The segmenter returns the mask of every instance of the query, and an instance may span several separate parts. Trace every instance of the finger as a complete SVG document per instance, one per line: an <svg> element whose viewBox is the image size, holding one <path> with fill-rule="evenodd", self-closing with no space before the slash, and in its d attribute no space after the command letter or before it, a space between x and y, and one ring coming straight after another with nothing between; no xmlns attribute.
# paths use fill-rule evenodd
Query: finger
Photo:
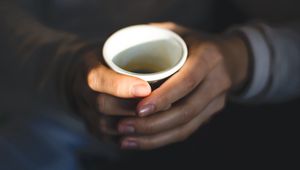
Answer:
<svg viewBox="0 0 300 170"><path fill-rule="evenodd" d="M124 99L116 97L106 94L99 94L97 98L98 108L98 110L102 113L106 115L115 116L136 116L135 109L137 101L137 100Z"/></svg>
<svg viewBox="0 0 300 170"><path fill-rule="evenodd" d="M119 140L119 134L117 130L116 132L115 124L116 120L114 120L114 117L111 117L102 115L101 115L99 120L98 118L98 124L99 122L97 129L99 129L99 135L101 139L101 141L109 143L117 143Z"/></svg>
<svg viewBox="0 0 300 170"><path fill-rule="evenodd" d="M170 110L146 117L140 118L128 118L121 120L118 126L119 132L125 134L133 133L142 134L153 134L157 133L177 127L187 123L195 117L196 117L198 113L206 107L210 102L212 100L217 96L223 92L222 88L217 84L213 82L215 81L208 78L196 89L187 97L183 100L178 103L170 109Z"/></svg>
<svg viewBox="0 0 300 170"><path fill-rule="evenodd" d="M102 115L100 116L99 117L99 127L100 133L103 135L101 136L105 135L112 136L119 135L118 131L116 129L115 120L111 117L106 116Z"/></svg>
<svg viewBox="0 0 300 170"><path fill-rule="evenodd" d="M126 137L122 139L121 144L121 148L126 149L139 149L146 150L153 149L164 146L168 144L169 144L186 140L190 135L194 133L197 129L212 117L216 112L220 110L224 107L225 99L225 95L222 95L213 101L194 119L187 124L178 128L163 132L158 134L147 136L138 136Z"/></svg>
<svg viewBox="0 0 300 170"><path fill-rule="evenodd" d="M177 34L181 35L182 33L187 31L188 30L184 27L176 24L172 22L164 22L162 23L151 23L148 25L155 26L161 28L167 29L177 33Z"/></svg>
<svg viewBox="0 0 300 170"><path fill-rule="evenodd" d="M152 92L150 96L147 97L140 102L137 107L137 113L141 116L146 116L153 113L160 111L167 106L171 104L185 96L194 89L219 62L221 58L219 54L215 49L201 48L197 53L191 54L187 61L180 71L170 78L158 88Z"/></svg>
<svg viewBox="0 0 300 170"><path fill-rule="evenodd" d="M91 70L88 74L87 82L89 87L93 90L98 92L105 93L115 96L123 98L145 97L151 93L151 89L150 85L146 82L138 78L133 77L120 74L113 71L102 65L99 66Z"/></svg>
<svg viewBox="0 0 300 170"><path fill-rule="evenodd" d="M202 110L209 104L211 100L223 93L231 86L228 78L222 74L220 74L224 72L224 67L220 66L215 68L207 77L202 84L184 99L174 105L170 110L146 117L142 118L129 118L121 120L118 126L119 132L124 134L131 133L126 131L126 127L129 129L135 129L131 131L141 134L152 134L156 133L177 127L181 125L185 124L195 117Z"/></svg>

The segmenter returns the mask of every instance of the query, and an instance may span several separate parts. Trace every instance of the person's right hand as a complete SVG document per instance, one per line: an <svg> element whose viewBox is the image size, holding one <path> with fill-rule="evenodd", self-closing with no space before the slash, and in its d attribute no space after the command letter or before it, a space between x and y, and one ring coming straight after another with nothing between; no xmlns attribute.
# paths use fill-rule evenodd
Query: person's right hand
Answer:
<svg viewBox="0 0 300 170"><path fill-rule="evenodd" d="M75 108L86 121L90 129L94 134L99 135L101 134L100 129L107 127L107 123L111 116L110 117L100 114L107 111L105 110L110 110L115 116L130 115L135 116L135 108L128 108L128 99L131 98L140 98L148 96L151 92L151 87L147 82L137 78L120 74L115 72L104 65L102 59L98 57L95 52L89 52L84 55L81 61L79 61L79 69L74 73L73 88L71 92L71 99ZM125 100L127 104L122 104ZM110 98L114 98L114 100L109 100ZM116 133L114 132L105 132L108 133ZM119 101L115 101L116 97Z"/></svg>

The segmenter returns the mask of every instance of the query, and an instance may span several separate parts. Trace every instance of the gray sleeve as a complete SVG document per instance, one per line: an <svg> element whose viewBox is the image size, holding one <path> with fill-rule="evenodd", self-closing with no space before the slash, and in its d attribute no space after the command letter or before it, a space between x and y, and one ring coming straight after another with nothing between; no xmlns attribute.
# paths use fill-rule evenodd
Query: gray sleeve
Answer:
<svg viewBox="0 0 300 170"><path fill-rule="evenodd" d="M235 28L231 29L235 32L239 32L243 34L248 46L251 61L250 78L243 92L233 97L234 100L247 103L270 103L286 101L300 96L300 24L291 25L283 27L272 27L265 24L257 23L255 24L251 24L247 26Z"/></svg>

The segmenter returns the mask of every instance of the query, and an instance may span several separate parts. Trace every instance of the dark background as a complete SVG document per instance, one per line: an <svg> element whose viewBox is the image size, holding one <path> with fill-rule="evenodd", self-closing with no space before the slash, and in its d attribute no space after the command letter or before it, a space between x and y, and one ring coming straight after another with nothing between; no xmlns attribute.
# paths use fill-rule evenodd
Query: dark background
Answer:
<svg viewBox="0 0 300 170"><path fill-rule="evenodd" d="M104 163L106 169L125 169L138 170L145 169L149 170L158 169L218 169L222 168L231 169L268 169L272 168L281 169L298 169L300 161L299 132L300 127L298 118L299 110L299 101L288 102L288 103L273 105L249 106L245 106L230 104L206 125L199 129L197 133L190 137L187 141L152 151L142 152L144 151L125 153L118 162ZM96 159L84 162L91 169L95 169L104 168L102 162L100 167Z"/></svg>

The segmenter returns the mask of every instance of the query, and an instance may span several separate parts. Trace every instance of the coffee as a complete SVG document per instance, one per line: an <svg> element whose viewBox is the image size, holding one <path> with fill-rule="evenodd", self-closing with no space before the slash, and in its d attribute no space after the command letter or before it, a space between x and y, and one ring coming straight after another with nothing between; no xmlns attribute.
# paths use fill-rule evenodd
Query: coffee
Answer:
<svg viewBox="0 0 300 170"><path fill-rule="evenodd" d="M131 48L129 48L123 51L114 57L113 61L116 65L124 70L135 73L142 74L148 74L161 72L167 70L174 65L174 62L168 52L165 48L164 44L166 44L166 41L153 41L155 42L151 42L144 44L137 45ZM152 50L155 49L157 50Z"/></svg>
<svg viewBox="0 0 300 170"><path fill-rule="evenodd" d="M153 58L149 56L144 57L146 56L138 57L138 56L128 61L127 62L127 63L123 65L119 65L119 67L127 71L142 74L148 74L160 72L165 70L166 68L167 70L167 66L161 65L158 61L158 63L148 61L142 59L149 58ZM118 60L118 57L123 57L121 56L117 56L115 60Z"/></svg>

